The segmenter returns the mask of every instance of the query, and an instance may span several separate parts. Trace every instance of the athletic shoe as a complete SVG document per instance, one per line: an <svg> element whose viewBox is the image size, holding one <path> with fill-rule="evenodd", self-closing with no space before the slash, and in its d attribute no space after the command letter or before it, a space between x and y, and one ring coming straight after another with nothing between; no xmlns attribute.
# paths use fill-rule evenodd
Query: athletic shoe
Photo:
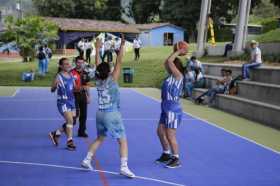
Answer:
<svg viewBox="0 0 280 186"><path fill-rule="evenodd" d="M71 151L77 150L76 149L76 145L75 147L74 143L72 139L68 141L67 142L67 149Z"/></svg>
<svg viewBox="0 0 280 186"><path fill-rule="evenodd" d="M120 174L129 178L134 178L135 176L136 175L132 172L130 170L127 166L122 166L120 170Z"/></svg>
<svg viewBox="0 0 280 186"><path fill-rule="evenodd" d="M84 132L85 133L78 133L78 137L88 138L88 134Z"/></svg>
<svg viewBox="0 0 280 186"><path fill-rule="evenodd" d="M159 157L161 158L159 158L154 162L159 163L166 163L172 159L170 158L172 158L170 154L165 153L161 153L163 154Z"/></svg>
<svg viewBox="0 0 280 186"><path fill-rule="evenodd" d="M94 170L91 164L91 161L87 159L84 159L81 164L82 167L86 169L91 170L91 171Z"/></svg>
<svg viewBox="0 0 280 186"><path fill-rule="evenodd" d="M55 146L58 146L59 142L59 139L60 135L56 135L56 132L54 131L52 132L51 133L50 131L49 136L52 142Z"/></svg>
<svg viewBox="0 0 280 186"><path fill-rule="evenodd" d="M181 167L181 165L179 159L179 158L173 156L170 161L166 164L166 168L177 168Z"/></svg>

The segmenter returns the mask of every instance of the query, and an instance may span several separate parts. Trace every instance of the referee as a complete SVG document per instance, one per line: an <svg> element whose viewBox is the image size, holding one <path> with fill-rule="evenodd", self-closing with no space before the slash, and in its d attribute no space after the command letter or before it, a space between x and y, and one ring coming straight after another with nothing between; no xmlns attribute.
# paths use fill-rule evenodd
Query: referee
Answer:
<svg viewBox="0 0 280 186"><path fill-rule="evenodd" d="M78 137L88 137L86 130L87 110L87 106L90 102L90 91L89 87L90 78L88 73L84 70L85 66L85 62L83 58L84 57L79 56L75 58L75 67L71 72L75 80L76 86L74 90L75 101L76 111L76 117L74 120L74 125L76 122L76 118L79 118L79 124Z"/></svg>

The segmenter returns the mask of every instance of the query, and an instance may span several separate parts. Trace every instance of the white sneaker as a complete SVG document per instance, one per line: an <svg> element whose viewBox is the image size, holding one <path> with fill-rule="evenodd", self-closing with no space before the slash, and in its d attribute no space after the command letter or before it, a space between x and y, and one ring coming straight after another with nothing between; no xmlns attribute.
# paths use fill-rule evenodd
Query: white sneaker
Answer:
<svg viewBox="0 0 280 186"><path fill-rule="evenodd" d="M132 172L130 170L127 166L123 166L122 168L121 166L120 173L120 174L129 178L134 178L135 176L136 175Z"/></svg>
<svg viewBox="0 0 280 186"><path fill-rule="evenodd" d="M87 159L84 159L81 164L82 167L86 169L91 170L91 171L94 170L91 164L91 161Z"/></svg>

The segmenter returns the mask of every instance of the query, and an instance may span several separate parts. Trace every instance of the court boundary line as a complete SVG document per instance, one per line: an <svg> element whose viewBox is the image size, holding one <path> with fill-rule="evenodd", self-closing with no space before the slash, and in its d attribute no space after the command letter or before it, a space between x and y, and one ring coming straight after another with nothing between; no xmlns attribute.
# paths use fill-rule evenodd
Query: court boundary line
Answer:
<svg viewBox="0 0 280 186"><path fill-rule="evenodd" d="M185 111L182 112L192 117L197 119L198 120L202 121L207 124L217 128L223 131L233 135L240 138L244 140L252 143L258 146L275 153L278 155L280 155L280 152L269 147L264 145L257 142L252 139L242 136L234 132L219 126L216 124L206 120L197 116L195 116ZM157 99L153 97L149 96L146 95L133 89L130 89L133 91L138 94L160 103L160 100Z"/></svg>
<svg viewBox="0 0 280 186"><path fill-rule="evenodd" d="M102 170L95 169L93 170L88 170L83 168L77 167L60 165L50 164L40 163L28 162L12 161L0 160L0 163L5 164L11 164L24 165L37 166L46 167L57 168L66 169L79 170L87 172L90 172L103 173L115 175L121 175L117 172ZM140 176L135 176L134 180L135 179L138 179L143 180L156 182L161 183L168 185L179 186L187 186L185 185L163 180L146 177Z"/></svg>
<svg viewBox="0 0 280 186"><path fill-rule="evenodd" d="M51 121L56 121L65 120L62 118L24 118L26 117L20 118L1 118L0 116L0 121L20 121L18 120L23 121L44 121L42 120ZM122 118L122 120L127 121L157 121L160 119L156 118ZM199 120L194 118L190 118L188 119L182 119L182 121L194 121ZM88 121L94 121L97 119L95 118L87 118Z"/></svg>

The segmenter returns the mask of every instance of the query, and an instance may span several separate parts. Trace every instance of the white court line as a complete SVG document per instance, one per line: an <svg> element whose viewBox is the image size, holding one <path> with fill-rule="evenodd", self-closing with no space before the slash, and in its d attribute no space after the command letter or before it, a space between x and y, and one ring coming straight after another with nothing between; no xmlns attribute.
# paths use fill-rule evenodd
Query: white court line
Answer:
<svg viewBox="0 0 280 186"><path fill-rule="evenodd" d="M9 161L8 161L0 161L0 163L5 164L13 164L24 165L39 166L46 167L59 168L66 169L79 170L91 172L100 172L115 175L121 175L117 172L107 171L101 170L97 170L97 169L90 171L92 170L87 170L83 168L77 167L67 166L51 164L38 163L28 162ZM185 185L167 181L151 178L147 177L137 176L134 178L139 179L150 181L161 183L168 185L179 186L185 186Z"/></svg>
<svg viewBox="0 0 280 186"><path fill-rule="evenodd" d="M20 88L17 88L13 95L10 97L14 97L20 92Z"/></svg>
<svg viewBox="0 0 280 186"><path fill-rule="evenodd" d="M0 121L44 121L42 120L50 121L65 120L62 118L26 118L22 117L24 118L0 118ZM124 118L121 120L128 121L156 121L160 119L158 118ZM182 119L182 121L193 121L198 119ZM87 118L87 120L94 120L95 122L96 118Z"/></svg>
<svg viewBox="0 0 280 186"><path fill-rule="evenodd" d="M215 127L226 132L238 137L255 144L265 149L273 152L279 155L280 155L280 152L269 147L259 143L253 140L246 137L240 135L234 132L230 131L215 124L199 117L193 115L189 113L184 111L185 114L189 115L194 118L196 118L196 119L204 122L205 123ZM152 100L157 101L155 102L160 102L159 100L149 96L147 96L144 94L133 89L130 89L133 91L138 94L151 99Z"/></svg>

